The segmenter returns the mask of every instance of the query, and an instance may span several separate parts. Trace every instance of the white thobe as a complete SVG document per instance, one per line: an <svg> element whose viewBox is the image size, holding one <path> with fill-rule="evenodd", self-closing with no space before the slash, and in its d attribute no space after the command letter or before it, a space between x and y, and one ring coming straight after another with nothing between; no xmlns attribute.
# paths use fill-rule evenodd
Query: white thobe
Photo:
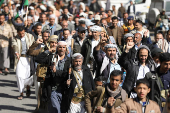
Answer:
<svg viewBox="0 0 170 113"><path fill-rule="evenodd" d="M30 77L30 63L28 58L26 57L20 57L20 58L17 65L16 69L16 73L17 83L19 90L20 93L23 93L24 92L24 88L28 85L31 86L33 83L33 76Z"/></svg>

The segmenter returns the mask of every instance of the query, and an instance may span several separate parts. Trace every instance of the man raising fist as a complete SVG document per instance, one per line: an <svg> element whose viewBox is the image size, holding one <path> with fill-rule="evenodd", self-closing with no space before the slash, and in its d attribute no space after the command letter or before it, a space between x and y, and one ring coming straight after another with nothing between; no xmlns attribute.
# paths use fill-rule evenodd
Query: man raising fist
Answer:
<svg viewBox="0 0 170 113"><path fill-rule="evenodd" d="M133 59L128 59L127 57L130 49L133 47L134 43L132 42L128 42L127 45L125 52L122 53L121 57L119 57L118 64L119 62L120 66L124 68L127 72L127 73L124 84L123 85L123 89L125 89L128 94L131 95L132 98L136 97L136 93L134 93L133 87L136 86L136 81L140 79L142 79L144 78L146 73L151 71L155 71L155 65L153 59L152 59L150 50L147 46L143 45L140 46L137 50L135 54L135 60Z"/></svg>

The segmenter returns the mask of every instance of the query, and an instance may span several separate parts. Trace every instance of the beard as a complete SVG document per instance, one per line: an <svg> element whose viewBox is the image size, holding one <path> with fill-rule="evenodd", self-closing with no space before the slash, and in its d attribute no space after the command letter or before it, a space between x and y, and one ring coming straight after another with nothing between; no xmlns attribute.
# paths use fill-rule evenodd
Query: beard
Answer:
<svg viewBox="0 0 170 113"><path fill-rule="evenodd" d="M74 70L77 71L81 69L82 69L82 65L76 65L75 67L74 65Z"/></svg>
<svg viewBox="0 0 170 113"><path fill-rule="evenodd" d="M115 60L116 59L116 55L113 56L115 57L110 57L114 54L111 54L109 58L111 60Z"/></svg>

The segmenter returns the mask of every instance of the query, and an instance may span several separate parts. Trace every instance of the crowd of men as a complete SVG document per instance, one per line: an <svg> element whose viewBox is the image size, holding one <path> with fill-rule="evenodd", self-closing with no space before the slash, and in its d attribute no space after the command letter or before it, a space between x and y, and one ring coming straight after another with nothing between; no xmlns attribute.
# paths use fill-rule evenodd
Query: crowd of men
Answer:
<svg viewBox="0 0 170 113"><path fill-rule="evenodd" d="M20 100L24 99L24 89L28 98L31 94L31 90L30 86L34 85L37 102L37 106L34 112L47 113L133 113L166 113L170 112L170 100L169 96L170 76L170 30L165 34L159 31L155 33L154 40L151 41L150 32L145 26L143 22L135 17L135 6L131 0L128 10L125 10L122 3L118 11L113 4L112 10L108 9L104 10L96 0L91 1L90 5L81 2L77 4L70 0L67 7L61 0L58 0L53 4L47 1L30 2L29 6L24 6L24 10L22 11L22 15L16 16L21 4L19 0L16 0L1 4L0 23L0 69L0 74L8 75L11 64L16 72L17 83L20 94L17 99ZM165 17L165 14L158 17L157 21Z"/></svg>

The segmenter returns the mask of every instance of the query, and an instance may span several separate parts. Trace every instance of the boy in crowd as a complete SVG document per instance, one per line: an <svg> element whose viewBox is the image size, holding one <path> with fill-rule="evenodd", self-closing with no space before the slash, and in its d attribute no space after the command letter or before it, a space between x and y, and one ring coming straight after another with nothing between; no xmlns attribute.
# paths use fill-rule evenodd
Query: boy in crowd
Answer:
<svg viewBox="0 0 170 113"><path fill-rule="evenodd" d="M87 112L87 113L98 112L105 112L105 109L107 105L107 99L110 97L114 98L116 100L114 106L115 107L120 106L121 103L124 102L127 97L127 93L119 86L122 82L123 78L122 73L123 75L122 71L118 70L115 70L111 72L110 77L110 83L106 84L105 87L100 86L96 87L96 90L89 92L85 97L85 104ZM91 108L91 101L93 98L93 105L92 105L93 107ZM94 99L95 97L95 101Z"/></svg>
<svg viewBox="0 0 170 113"><path fill-rule="evenodd" d="M150 86L149 82L145 79L140 79L136 82L136 86L135 90L137 94L137 98L132 98L128 99L118 107L117 108L113 107L115 104L115 99L112 97L109 98L107 104L108 102L107 108L107 112L110 113L129 113L127 112L132 113L161 113L159 106L153 101L148 99L147 96L147 95L150 91Z"/></svg>

